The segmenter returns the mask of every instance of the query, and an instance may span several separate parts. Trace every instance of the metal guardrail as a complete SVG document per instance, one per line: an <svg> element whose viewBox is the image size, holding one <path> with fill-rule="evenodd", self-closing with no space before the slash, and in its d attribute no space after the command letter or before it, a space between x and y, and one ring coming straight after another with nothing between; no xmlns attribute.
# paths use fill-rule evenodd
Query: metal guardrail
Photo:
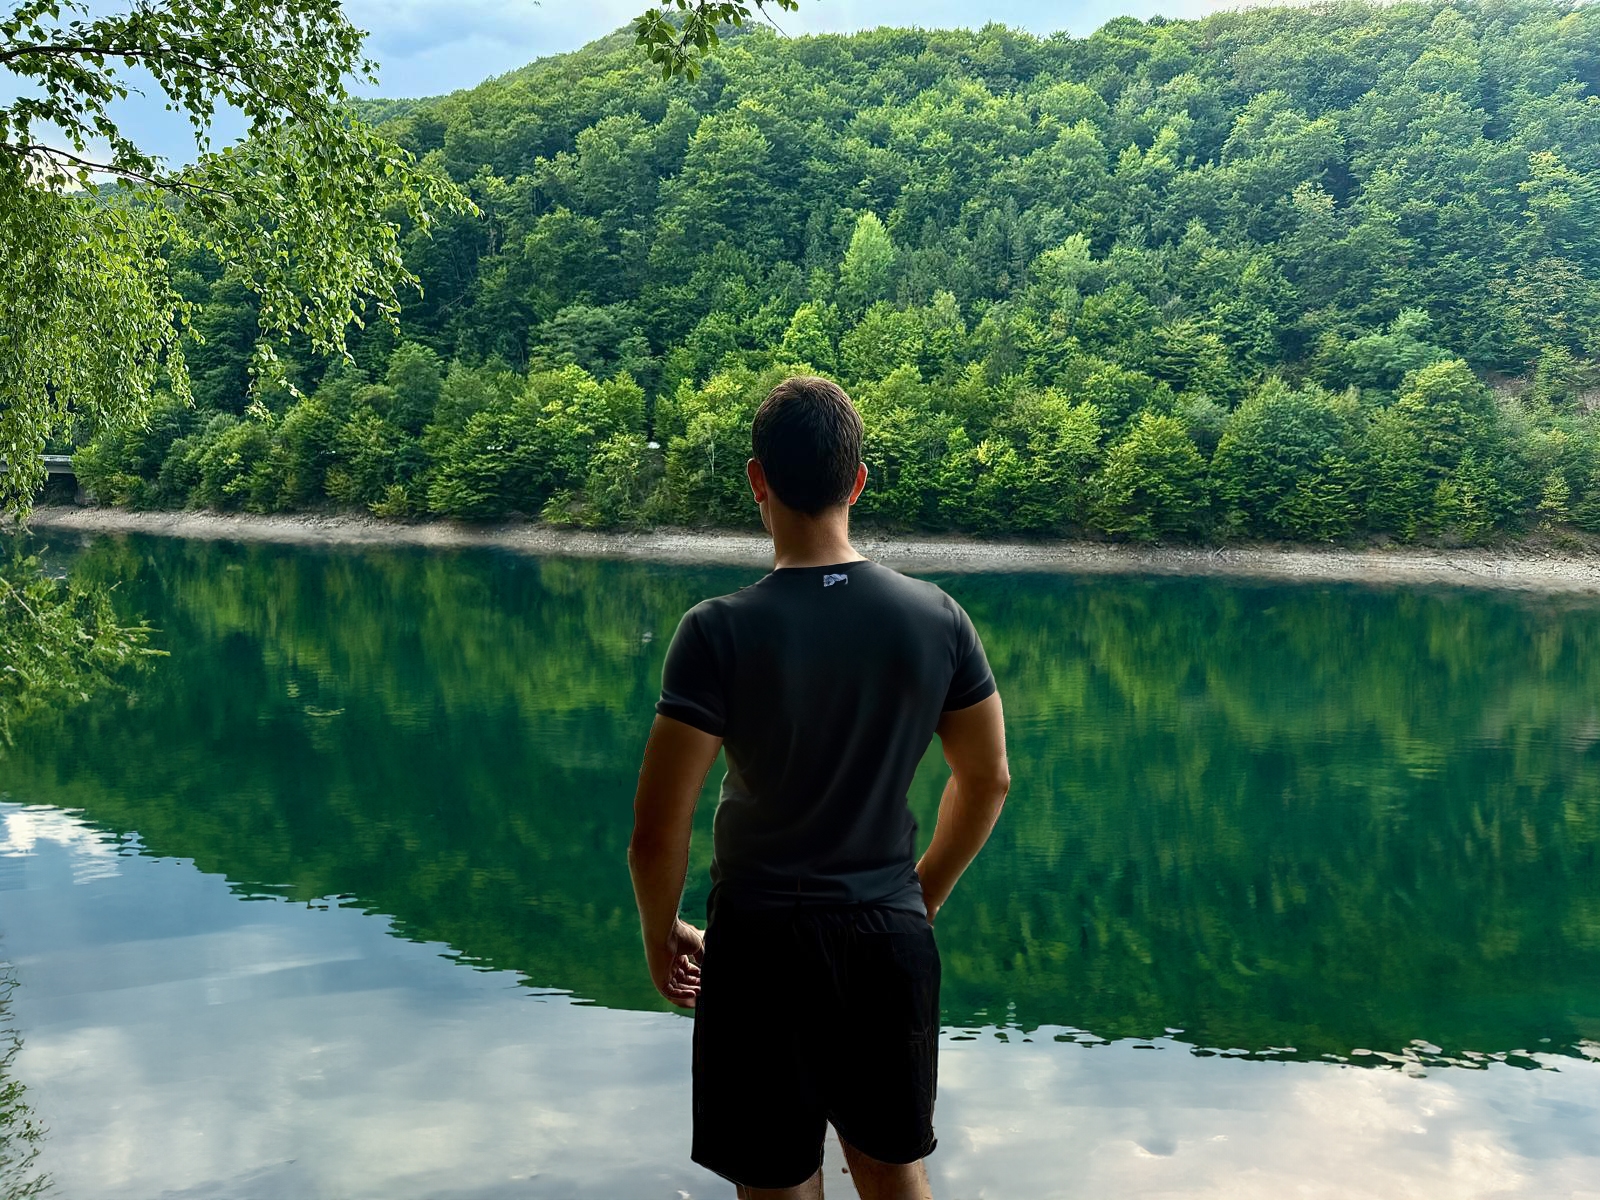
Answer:
<svg viewBox="0 0 1600 1200"><path fill-rule="evenodd" d="M72 464L72 455L46 454L40 456L48 476L75 476L76 472ZM4 458L0 458L0 474L4 474L10 467Z"/></svg>

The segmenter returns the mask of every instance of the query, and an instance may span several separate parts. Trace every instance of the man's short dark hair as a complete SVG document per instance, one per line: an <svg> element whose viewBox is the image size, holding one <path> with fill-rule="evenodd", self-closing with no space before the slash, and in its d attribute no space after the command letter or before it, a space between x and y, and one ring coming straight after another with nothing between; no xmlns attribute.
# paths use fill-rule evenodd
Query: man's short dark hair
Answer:
<svg viewBox="0 0 1600 1200"><path fill-rule="evenodd" d="M753 455L762 465L769 487L786 506L811 516L848 501L861 459L863 428L861 418L847 394L835 382L816 376L794 376L782 382L770 392L755 415L752 430Z"/></svg>

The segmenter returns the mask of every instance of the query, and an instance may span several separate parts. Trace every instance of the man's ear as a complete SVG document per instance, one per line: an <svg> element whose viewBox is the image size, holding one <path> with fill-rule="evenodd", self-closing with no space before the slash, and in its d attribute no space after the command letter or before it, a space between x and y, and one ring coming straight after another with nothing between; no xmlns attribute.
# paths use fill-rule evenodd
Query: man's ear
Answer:
<svg viewBox="0 0 1600 1200"><path fill-rule="evenodd" d="M763 468L758 459L752 457L747 461L746 468L747 479L754 499L757 504L765 503L768 498L768 487Z"/></svg>
<svg viewBox="0 0 1600 1200"><path fill-rule="evenodd" d="M847 505L854 505L864 489L867 479L867 468L863 462L858 467L854 484L847 501Z"/></svg>

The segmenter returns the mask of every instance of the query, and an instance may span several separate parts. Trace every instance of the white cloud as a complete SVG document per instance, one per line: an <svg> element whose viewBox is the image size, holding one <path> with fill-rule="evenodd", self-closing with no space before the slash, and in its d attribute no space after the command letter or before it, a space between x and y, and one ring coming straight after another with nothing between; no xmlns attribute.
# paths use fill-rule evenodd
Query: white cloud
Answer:
<svg viewBox="0 0 1600 1200"><path fill-rule="evenodd" d="M117 875L120 845L102 832L87 825L72 814L59 809L40 806L21 807L6 805L0 807L0 857L22 858L35 854L40 842L49 842L70 850L72 877L77 884Z"/></svg>

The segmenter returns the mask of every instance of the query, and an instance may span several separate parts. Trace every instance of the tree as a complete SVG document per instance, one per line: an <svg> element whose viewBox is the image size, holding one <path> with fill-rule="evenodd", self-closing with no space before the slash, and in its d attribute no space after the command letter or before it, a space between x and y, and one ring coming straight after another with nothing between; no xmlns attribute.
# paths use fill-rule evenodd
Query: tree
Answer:
<svg viewBox="0 0 1600 1200"><path fill-rule="evenodd" d="M191 501L201 506L225 510L242 508L258 512L269 511L278 489L270 471L272 432L268 420L249 415L237 419L228 414L218 414L208 424L200 437L192 441L186 455L194 475L190 496Z"/></svg>
<svg viewBox="0 0 1600 1200"><path fill-rule="evenodd" d="M398 347L389 358L383 380L393 396L392 407L388 415L395 425L409 434L416 435L434 418L443 384L443 367L437 352L413 342L407 342Z"/></svg>
<svg viewBox="0 0 1600 1200"><path fill-rule="evenodd" d="M427 496L429 510L437 514L470 520L494 519L516 510L532 516L544 501L543 484L547 478L545 455L537 437L537 414L533 406L518 400L498 403L473 414L442 448Z"/></svg>
<svg viewBox="0 0 1600 1200"><path fill-rule="evenodd" d="M1529 397L1537 402L1551 404L1564 404L1574 399L1590 381L1591 372L1585 369L1565 345L1544 346L1538 356Z"/></svg>
<svg viewBox="0 0 1600 1200"><path fill-rule="evenodd" d="M662 191L667 201L650 259L664 276L677 280L692 276L705 257L722 245L753 250L763 257L777 257L786 235L773 182L775 171L771 142L752 113L745 107L704 117L690 141L681 173Z"/></svg>
<svg viewBox="0 0 1600 1200"><path fill-rule="evenodd" d="M1392 391L1398 387L1407 374L1451 357L1430 339L1432 323L1427 313L1419 309L1407 309L1399 314L1383 333L1367 334L1352 340L1331 354L1333 360L1324 367L1324 378L1330 383L1353 383L1360 386Z"/></svg>
<svg viewBox="0 0 1600 1200"><path fill-rule="evenodd" d="M1081 522L1085 514L1089 475L1100 454L1101 424L1098 410L1090 403L1073 404L1057 391L1034 392L1030 390L1019 393L1002 425L1009 428L1023 466L1018 480L1011 485L1015 495L1011 526L1020 532L1060 533L1065 525Z"/></svg>
<svg viewBox="0 0 1600 1200"><path fill-rule="evenodd" d="M530 374L521 393L509 399L496 399L467 419L463 427L448 435L438 453L438 467L428 486L428 507L436 513L472 520L491 519L515 512L534 517L557 491L569 494L584 485L597 447L622 434L638 433L643 425L644 397L638 386L624 376L601 384L576 365Z"/></svg>
<svg viewBox="0 0 1600 1200"><path fill-rule="evenodd" d="M924 349L923 327L916 314L894 308L886 302L878 302L868 309L857 324L840 339L839 357L842 368L852 381L874 381L884 378L899 366L916 364Z"/></svg>
<svg viewBox="0 0 1600 1200"><path fill-rule="evenodd" d="M610 527L641 523L649 517L651 503L662 466L660 454L652 450L643 435L633 432L622 432L613 435L598 446L590 459L583 490L586 503L584 522L589 525Z"/></svg>
<svg viewBox="0 0 1600 1200"><path fill-rule="evenodd" d="M1265 536L1329 541L1352 532L1360 511L1360 484L1357 466L1356 407L1352 397L1332 395L1315 386L1299 392L1276 380L1263 386L1236 410L1211 462L1216 491L1228 521L1240 531Z"/></svg>
<svg viewBox="0 0 1600 1200"><path fill-rule="evenodd" d="M809 365L816 370L828 372L835 368L835 346L832 332L834 312L831 306L808 302L796 309L785 331L779 347L779 354L787 362Z"/></svg>
<svg viewBox="0 0 1600 1200"><path fill-rule="evenodd" d="M54 0L15 0L0 21L0 66L29 83L29 92L0 109L0 453L10 466L0 481L0 507L22 511L43 474L37 455L58 434L144 419L162 379L180 399L189 393L183 346L194 326L195 307L174 288L168 264L181 248L200 245L254 296L260 332L253 359L257 375L282 380L273 345L298 335L318 353L343 353L346 328L366 312L393 321L402 289L415 280L401 258L404 225L426 226L437 213L470 207L461 192L353 114L345 79L373 77L356 31L335 0L175 0L93 19ZM173 107L190 118L201 153L193 166L172 168L142 148L118 125L114 105L128 94L126 70L145 68ZM244 142L213 151L208 133L215 111L226 106L242 112L251 132Z"/></svg>
<svg viewBox="0 0 1600 1200"><path fill-rule="evenodd" d="M1574 509L1573 520L1580 528L1592 533L1600 534L1600 469L1588 478L1586 487Z"/></svg>
<svg viewBox="0 0 1600 1200"><path fill-rule="evenodd" d="M1208 499L1207 466L1180 418L1145 412L1109 451L1104 466L1094 482L1093 524L1108 534L1147 542L1169 537L1186 538L1195 536L1204 529Z"/></svg>
<svg viewBox="0 0 1600 1200"><path fill-rule="evenodd" d="M194 431L197 416L194 409L168 395L158 397L144 425L116 425L108 428L74 456L74 468L78 481L98 502L125 505L136 508L159 507L182 502L184 497L167 497L157 485L161 468L176 442Z"/></svg>
<svg viewBox="0 0 1600 1200"><path fill-rule="evenodd" d="M1243 394L1245 381L1241 378L1220 336L1191 317L1160 326L1154 332L1154 347L1150 359L1152 374L1179 391L1195 391L1223 399L1234 399Z"/></svg>
<svg viewBox="0 0 1600 1200"><path fill-rule="evenodd" d="M258 330L258 310L253 296L239 280L221 277L195 299L194 337L185 349L185 361L194 402L200 407L242 413L250 403L250 372Z"/></svg>
<svg viewBox="0 0 1600 1200"><path fill-rule="evenodd" d="M880 219L868 211L858 218L840 268L840 299L852 311L858 313L872 304L889 298L891 274L897 257L896 249L890 235Z"/></svg>
<svg viewBox="0 0 1600 1200"><path fill-rule="evenodd" d="M1423 454L1422 443L1407 413L1393 405L1373 414L1368 424L1365 437L1364 478L1366 497L1366 523L1374 530L1393 534L1404 541L1411 541L1427 518L1433 485Z"/></svg>
<svg viewBox="0 0 1600 1200"><path fill-rule="evenodd" d="M1083 374L1081 381L1069 387L1077 399L1093 404L1101 414L1107 430L1118 430L1145 409L1164 411L1171 407L1171 393L1167 385L1142 372L1086 357L1073 364L1073 374Z"/></svg>
<svg viewBox="0 0 1600 1200"><path fill-rule="evenodd" d="M529 337L529 362L539 369L575 364L597 377L608 377L622 370L639 377L649 370L651 363L648 345L637 326L635 313L630 305L620 304L601 307L576 304L564 308L549 321L532 330Z"/></svg>
<svg viewBox="0 0 1600 1200"><path fill-rule="evenodd" d="M320 391L316 395L301 402L287 413L279 427L275 453L277 457L276 472L281 481L280 502L298 506L314 502L323 496L329 468L334 464L336 448L341 429L340 415Z"/></svg>
<svg viewBox="0 0 1600 1200"><path fill-rule="evenodd" d="M416 507L407 486L423 464L416 441L405 430L367 404L360 405L338 431L333 444L335 464L326 471L324 486L330 498L342 504L359 506L394 516L405 516Z"/></svg>
<svg viewBox="0 0 1600 1200"><path fill-rule="evenodd" d="M740 368L717 372L698 390L682 384L673 400L670 421L674 431L667 443L664 484L673 517L686 523L748 524L755 517L744 469L750 454L750 423L761 400L788 372L781 367L759 373Z"/></svg>
<svg viewBox="0 0 1600 1200"><path fill-rule="evenodd" d="M930 524L937 511L937 477L953 422L949 415L935 410L928 390L915 367L906 363L875 383L863 383L854 394L864 423L863 458L868 470L868 480L857 507L863 515L908 528Z"/></svg>
<svg viewBox="0 0 1600 1200"><path fill-rule="evenodd" d="M1413 439L1428 503L1424 509L1426 528L1475 541L1511 512L1517 492L1536 490L1544 480L1520 480L1498 430L1492 394L1460 359L1435 363L1407 376L1394 407L1396 418Z"/></svg>
<svg viewBox="0 0 1600 1200"><path fill-rule="evenodd" d="M1430 365L1407 375L1395 407L1419 440L1421 452L1434 481L1450 473L1470 450L1484 451L1493 435L1493 402L1489 390L1474 375L1463 361L1456 359Z"/></svg>

